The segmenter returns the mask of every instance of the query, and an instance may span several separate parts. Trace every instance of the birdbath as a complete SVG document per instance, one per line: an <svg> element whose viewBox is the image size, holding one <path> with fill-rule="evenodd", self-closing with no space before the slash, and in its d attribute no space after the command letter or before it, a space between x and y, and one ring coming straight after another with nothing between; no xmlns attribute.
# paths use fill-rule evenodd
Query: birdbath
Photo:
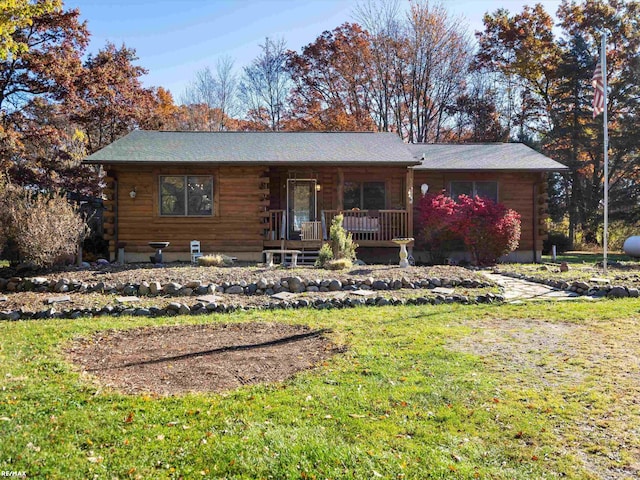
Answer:
<svg viewBox="0 0 640 480"><path fill-rule="evenodd" d="M170 242L148 242L148 244L151 248L156 249L156 253L154 258L155 262L153 263L158 264L162 264L163 260L162 255L162 249L168 247L170 244Z"/></svg>
<svg viewBox="0 0 640 480"><path fill-rule="evenodd" d="M405 268L409 266L408 257L407 244L408 244L414 241L414 238L392 238L392 242L400 246L400 251L399 255L400 257L399 268Z"/></svg>

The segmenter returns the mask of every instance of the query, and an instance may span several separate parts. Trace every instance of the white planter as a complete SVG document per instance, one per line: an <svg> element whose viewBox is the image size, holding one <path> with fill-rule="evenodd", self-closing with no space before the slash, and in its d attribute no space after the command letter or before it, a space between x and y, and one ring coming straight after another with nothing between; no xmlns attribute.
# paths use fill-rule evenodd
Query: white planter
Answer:
<svg viewBox="0 0 640 480"><path fill-rule="evenodd" d="M625 240L623 247L624 252L628 255L634 257L640 257L640 236L631 236Z"/></svg>

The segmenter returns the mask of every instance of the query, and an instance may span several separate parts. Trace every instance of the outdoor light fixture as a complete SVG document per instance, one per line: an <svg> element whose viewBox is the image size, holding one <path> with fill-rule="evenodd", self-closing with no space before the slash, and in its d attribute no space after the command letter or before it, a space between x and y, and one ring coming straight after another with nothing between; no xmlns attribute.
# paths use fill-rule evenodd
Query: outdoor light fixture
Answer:
<svg viewBox="0 0 640 480"><path fill-rule="evenodd" d="M133 199L135 199L137 194L136 189L134 186L133 189L129 192L129 196Z"/></svg>
<svg viewBox="0 0 640 480"><path fill-rule="evenodd" d="M322 187L321 186L320 184L316 184L316 188L315 186L317 192L320 192Z"/></svg>
<svg viewBox="0 0 640 480"><path fill-rule="evenodd" d="M425 183L421 185L421 190L422 196L425 196L427 193L429 188L428 184Z"/></svg>

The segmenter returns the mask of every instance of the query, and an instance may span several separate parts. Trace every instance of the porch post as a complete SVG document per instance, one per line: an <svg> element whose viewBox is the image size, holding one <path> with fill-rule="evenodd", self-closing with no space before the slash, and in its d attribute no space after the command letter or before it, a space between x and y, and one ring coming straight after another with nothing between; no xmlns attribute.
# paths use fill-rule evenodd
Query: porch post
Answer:
<svg viewBox="0 0 640 480"><path fill-rule="evenodd" d="M413 237L413 233L414 199L413 191L414 173L413 168L407 168L406 179L406 193L405 207L407 211L407 237Z"/></svg>
<svg viewBox="0 0 640 480"><path fill-rule="evenodd" d="M344 173L342 168L338 168L338 172L337 199L336 205L338 211L342 211L344 207L343 203L344 181Z"/></svg>

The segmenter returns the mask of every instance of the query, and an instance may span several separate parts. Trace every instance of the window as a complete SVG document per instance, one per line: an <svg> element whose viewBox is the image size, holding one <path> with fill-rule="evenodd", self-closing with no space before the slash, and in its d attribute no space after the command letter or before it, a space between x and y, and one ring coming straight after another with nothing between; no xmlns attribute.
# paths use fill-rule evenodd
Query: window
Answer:
<svg viewBox="0 0 640 480"><path fill-rule="evenodd" d="M213 212L213 178L210 176L160 176L160 214L164 216L210 216Z"/></svg>
<svg viewBox="0 0 640 480"><path fill-rule="evenodd" d="M385 209L386 202L385 197L385 182L345 182L344 186L343 205L345 210L357 208L364 210L380 210Z"/></svg>
<svg viewBox="0 0 640 480"><path fill-rule="evenodd" d="M452 181L450 184L450 194L453 199L457 199L461 195L465 195L471 197L477 196L482 198L486 198L498 202L498 186L497 182L483 182L461 181Z"/></svg>

